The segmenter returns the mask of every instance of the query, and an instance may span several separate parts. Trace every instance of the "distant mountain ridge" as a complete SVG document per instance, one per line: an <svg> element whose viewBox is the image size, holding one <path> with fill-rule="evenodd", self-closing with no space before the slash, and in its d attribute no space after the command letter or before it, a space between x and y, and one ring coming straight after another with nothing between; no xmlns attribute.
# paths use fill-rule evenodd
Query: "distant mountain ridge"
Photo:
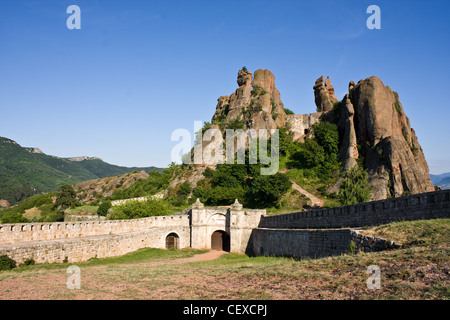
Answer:
<svg viewBox="0 0 450 320"><path fill-rule="evenodd" d="M113 165L105 162L101 158L83 156L70 158L62 158L45 154L38 148L30 148L22 147L16 142L8 138L0 137L0 199L6 200L13 205L25 198L37 193L47 192L57 190L62 184L69 184L73 185L84 181L116 176L127 173L137 171L144 171L149 172L153 170L161 171L162 168L152 167L134 167L130 168Z"/></svg>
<svg viewBox="0 0 450 320"><path fill-rule="evenodd" d="M430 174L431 182L432 180L433 185L440 187L443 189L450 189L450 172L446 173L445 173L437 175Z"/></svg>

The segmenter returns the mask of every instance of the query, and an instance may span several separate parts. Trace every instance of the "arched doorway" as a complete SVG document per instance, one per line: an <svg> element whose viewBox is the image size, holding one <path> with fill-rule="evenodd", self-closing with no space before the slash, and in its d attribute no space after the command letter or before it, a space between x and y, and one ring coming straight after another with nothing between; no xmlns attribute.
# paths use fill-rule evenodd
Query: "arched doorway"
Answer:
<svg viewBox="0 0 450 320"><path fill-rule="evenodd" d="M170 233L166 238L166 249L178 249L179 237L176 233Z"/></svg>
<svg viewBox="0 0 450 320"><path fill-rule="evenodd" d="M224 231L215 231L211 236L211 249L221 251L225 251L229 252L230 250L230 236Z"/></svg>

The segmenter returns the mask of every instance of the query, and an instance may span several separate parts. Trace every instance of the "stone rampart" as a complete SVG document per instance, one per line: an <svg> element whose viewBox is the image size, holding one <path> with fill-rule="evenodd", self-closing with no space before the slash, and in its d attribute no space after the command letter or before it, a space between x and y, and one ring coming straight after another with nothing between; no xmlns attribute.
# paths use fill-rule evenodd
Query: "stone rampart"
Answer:
<svg viewBox="0 0 450 320"><path fill-rule="evenodd" d="M175 228L170 227L160 227L146 230L110 235L102 235L68 239L49 240L33 242L25 242L3 245L0 246L0 255L6 255L13 259L19 264L23 263L27 259L32 259L37 263L60 263L65 261L70 263L77 262L83 262L95 257L100 258L119 256L146 247L165 249L166 245L165 241L168 234L176 232L179 237L179 248L190 247L190 231L189 226Z"/></svg>
<svg viewBox="0 0 450 320"><path fill-rule="evenodd" d="M367 236L349 228L337 229L273 229L259 228L252 231L252 233L247 250L247 254L259 256L285 256L299 258L317 258L331 256L336 256L349 253L368 252L374 252L398 248L402 245L382 238ZM353 243L353 248L350 244Z"/></svg>
<svg viewBox="0 0 450 320"><path fill-rule="evenodd" d="M177 226L189 226L189 215L174 215L170 216L160 216L131 220L86 221L78 222L63 222L41 223L0 224L0 244L8 244L24 242L63 239L124 233L147 230L154 228Z"/></svg>
<svg viewBox="0 0 450 320"><path fill-rule="evenodd" d="M405 197L382 200L342 207L332 208L314 209L307 211L267 217L262 217L259 226L261 228L280 228L303 229L345 228L360 227L384 224L396 221L406 220L405 221L426 219L443 218L450 218L450 189L428 193L413 195Z"/></svg>

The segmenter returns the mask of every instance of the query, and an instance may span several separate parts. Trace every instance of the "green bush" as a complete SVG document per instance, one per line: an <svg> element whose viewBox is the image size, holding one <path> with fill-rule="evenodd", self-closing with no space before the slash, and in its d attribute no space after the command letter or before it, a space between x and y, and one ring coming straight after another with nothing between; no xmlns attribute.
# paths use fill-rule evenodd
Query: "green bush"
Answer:
<svg viewBox="0 0 450 320"><path fill-rule="evenodd" d="M34 259L30 258L29 258L25 260L23 264L26 266L34 265L35 263Z"/></svg>
<svg viewBox="0 0 450 320"><path fill-rule="evenodd" d="M287 108L284 108L285 113L288 115L295 114L293 111Z"/></svg>
<svg viewBox="0 0 450 320"><path fill-rule="evenodd" d="M359 167L355 167L351 169L351 170L344 174L342 182L340 187L339 198L343 205L348 205L370 201L371 197L371 192L372 188L368 181L368 173L363 169Z"/></svg>
<svg viewBox="0 0 450 320"><path fill-rule="evenodd" d="M261 208L268 207L279 207L281 198L291 187L292 183L287 176L281 173L277 173L273 175L260 176L256 177L251 181L250 186L248 190L246 203L250 204L253 207Z"/></svg>
<svg viewBox="0 0 450 320"><path fill-rule="evenodd" d="M191 193L192 187L191 189L191 184L187 181L180 185L180 186L177 192L177 195L182 196L187 196Z"/></svg>
<svg viewBox="0 0 450 320"><path fill-rule="evenodd" d="M24 217L22 213L11 211L6 211L1 218L1 222L4 223L25 223L29 221Z"/></svg>
<svg viewBox="0 0 450 320"><path fill-rule="evenodd" d="M350 255L354 255L356 252L356 246L354 242L352 240L349 245L349 253Z"/></svg>
<svg viewBox="0 0 450 320"><path fill-rule="evenodd" d="M315 140L323 147L327 155L333 154L337 154L339 147L339 135L337 125L333 123L327 122L320 122L313 125L313 131L315 136Z"/></svg>
<svg viewBox="0 0 450 320"><path fill-rule="evenodd" d="M0 255L0 270L10 270L16 267L16 262L12 259L6 255L2 255L1 257Z"/></svg>
<svg viewBox="0 0 450 320"><path fill-rule="evenodd" d="M166 201L162 200L149 200L147 201L129 201L122 205L118 206L114 206L110 216L110 220L132 219L136 219L148 217L153 216L159 216L168 215L170 212L169 207Z"/></svg>
<svg viewBox="0 0 450 320"><path fill-rule="evenodd" d="M237 187L225 187L219 186L212 189L208 194L208 198L206 202L207 205L216 206L225 205L229 205L233 203L237 199L242 203L244 202L245 190L241 186Z"/></svg>
<svg viewBox="0 0 450 320"><path fill-rule="evenodd" d="M237 130L240 129L244 129L244 125L243 121L236 119L232 120L227 124L227 129Z"/></svg>
<svg viewBox="0 0 450 320"><path fill-rule="evenodd" d="M111 201L107 200L107 201L102 202L99 207L97 211L97 214L100 216L106 216L108 212L108 211L111 207Z"/></svg>

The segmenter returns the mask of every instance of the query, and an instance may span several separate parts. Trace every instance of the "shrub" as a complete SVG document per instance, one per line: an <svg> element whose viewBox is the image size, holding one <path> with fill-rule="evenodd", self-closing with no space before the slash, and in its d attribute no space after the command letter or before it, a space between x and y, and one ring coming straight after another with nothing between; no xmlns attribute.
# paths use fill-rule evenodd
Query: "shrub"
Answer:
<svg viewBox="0 0 450 320"><path fill-rule="evenodd" d="M287 176L281 173L276 173L275 175L259 176L254 178L251 183L247 197L248 197L247 202L256 207L279 207L281 198L291 187L292 183Z"/></svg>
<svg viewBox="0 0 450 320"><path fill-rule="evenodd" d="M24 218L22 213L11 211L6 211L6 212L1 218L1 222L4 223L19 223L28 222L28 221L25 217Z"/></svg>
<svg viewBox="0 0 450 320"><path fill-rule="evenodd" d="M356 246L354 242L352 240L349 245L349 254L354 255L356 251Z"/></svg>
<svg viewBox="0 0 450 320"><path fill-rule="evenodd" d="M341 186L340 187L339 197L342 204L344 205L348 205L370 201L371 197L371 186L368 181L368 173L363 169L359 167L355 167L351 169L351 170L344 174Z"/></svg>
<svg viewBox="0 0 450 320"><path fill-rule="evenodd" d="M313 131L315 136L315 140L322 146L327 154L337 154L339 147L339 135L337 125L329 122L320 122L313 125Z"/></svg>
<svg viewBox="0 0 450 320"><path fill-rule="evenodd" d="M288 115L293 114L295 113L291 110L287 108L284 108L284 112Z"/></svg>
<svg viewBox="0 0 450 320"><path fill-rule="evenodd" d="M23 264L27 266L34 265L35 263L34 259L30 258L29 258L25 260Z"/></svg>
<svg viewBox="0 0 450 320"><path fill-rule="evenodd" d="M122 205L114 207L113 212L111 212L110 218L111 220L130 219L136 219L148 217L153 216L158 216L167 215L171 212L169 212L168 204L163 200L150 200L146 201L129 201Z"/></svg>
<svg viewBox="0 0 450 320"><path fill-rule="evenodd" d="M240 129L244 129L244 125L243 121L237 119L233 119L235 120L232 120L228 123L227 128L228 129L236 130Z"/></svg>
<svg viewBox="0 0 450 320"><path fill-rule="evenodd" d="M212 168L207 167L203 173L203 176L206 178L211 178L214 174L214 170L210 169Z"/></svg>
<svg viewBox="0 0 450 320"><path fill-rule="evenodd" d="M108 211L111 207L111 201L108 200L101 203L97 211L97 214L100 216L106 216L108 212Z"/></svg>
<svg viewBox="0 0 450 320"><path fill-rule="evenodd" d="M6 255L2 255L1 257L0 255L0 270L10 270L16 267L16 261L15 261Z"/></svg>
<svg viewBox="0 0 450 320"><path fill-rule="evenodd" d="M402 115L402 113L400 105L396 102L395 101L394 106L395 110L401 115Z"/></svg>
<svg viewBox="0 0 450 320"><path fill-rule="evenodd" d="M188 196L190 194L191 190L191 184L187 181L180 185L180 186L177 192L177 195L182 196Z"/></svg>

